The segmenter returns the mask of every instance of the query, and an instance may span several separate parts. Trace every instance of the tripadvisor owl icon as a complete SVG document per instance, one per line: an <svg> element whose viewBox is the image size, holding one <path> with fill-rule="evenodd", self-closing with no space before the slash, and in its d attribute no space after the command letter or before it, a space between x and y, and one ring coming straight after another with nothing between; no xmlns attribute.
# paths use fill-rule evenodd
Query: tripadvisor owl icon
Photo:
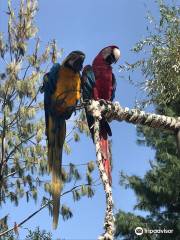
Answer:
<svg viewBox="0 0 180 240"><path fill-rule="evenodd" d="M141 235L143 234L143 228L139 227L136 227L135 232L135 234L140 236Z"/></svg>

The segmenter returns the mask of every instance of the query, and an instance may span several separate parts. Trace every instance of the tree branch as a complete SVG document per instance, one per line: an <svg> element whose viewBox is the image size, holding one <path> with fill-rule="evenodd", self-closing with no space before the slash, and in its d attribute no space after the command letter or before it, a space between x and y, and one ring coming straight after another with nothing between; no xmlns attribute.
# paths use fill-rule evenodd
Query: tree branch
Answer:
<svg viewBox="0 0 180 240"><path fill-rule="evenodd" d="M35 134L32 135L28 138L21 141L18 145L14 146L14 147L11 151L6 158L5 162L7 162L9 158L19 147L20 146L24 143L25 143L35 136Z"/></svg>
<svg viewBox="0 0 180 240"><path fill-rule="evenodd" d="M14 175L20 171L18 170L16 171L15 171L11 173L10 173L3 178L3 179L7 179L9 177ZM20 169L22 170L26 168L26 167L25 165L23 168Z"/></svg>
<svg viewBox="0 0 180 240"><path fill-rule="evenodd" d="M26 218L18 224L16 224L16 228L21 226L26 222L32 218L34 216L41 211L50 204L52 204L53 201L52 200L48 200L50 201L46 201L48 202L46 203L37 210L31 214ZM89 184L80 184L82 185L78 185L74 187L69 190L68 190L61 194L61 197L71 192L76 189L81 187L85 185L86 186L93 186ZM8 229L5 231L0 233L0 237L4 236L5 235L14 230L15 227L11 227L13 228Z"/></svg>

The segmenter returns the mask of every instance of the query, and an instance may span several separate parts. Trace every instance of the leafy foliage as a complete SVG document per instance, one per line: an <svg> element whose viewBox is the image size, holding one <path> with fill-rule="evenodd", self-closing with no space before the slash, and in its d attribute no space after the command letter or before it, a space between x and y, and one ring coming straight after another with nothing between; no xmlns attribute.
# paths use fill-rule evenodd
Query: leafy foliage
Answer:
<svg viewBox="0 0 180 240"><path fill-rule="evenodd" d="M44 195L42 198L42 203L47 197L51 197L51 187L47 163L47 152L44 131L44 116L42 116L43 105L42 98L40 94L41 81L43 75L47 72L49 65L56 62L61 53L58 49L55 40L50 41L44 49L40 45L40 40L38 36L38 29L35 23L35 17L38 10L38 0L19 0L19 5L14 6L15 2L8 0L7 5L7 33L0 32L0 59L1 63L0 72L0 207L4 206L9 200L18 206L20 198L25 198L29 202L32 198L36 202L38 197L38 193L40 189L44 188ZM80 124L84 120L79 115L72 130L67 136L67 140L64 146L64 150L67 154L71 153L70 141L80 142L79 132L85 131L85 125ZM70 163L63 168L63 179L66 184L72 182L74 186L80 180L83 186L83 180L76 166ZM92 162L86 165L89 176L88 182L91 190L92 184L91 173L94 170ZM67 219L73 215L68 207L64 208L60 211L64 219ZM1 220L0 229L1 231L8 228L8 217L6 216ZM87 190L86 186L80 195L92 196L93 191ZM50 211L51 213L51 205L48 205ZM74 135L69 139L70 135Z"/></svg>
<svg viewBox="0 0 180 240"><path fill-rule="evenodd" d="M36 172L41 175L47 170L46 159L46 153L44 144L42 144L44 128L44 122L39 113L42 109L43 105L41 101L37 98L39 91L40 81L41 77L44 73L42 66L52 57L51 51L55 50L55 42L50 43L42 54L39 53L39 38L35 38L37 32L37 28L34 24L34 19L37 9L37 1L20 1L19 12L15 12L10 1L8 1L8 31L5 37L1 32L1 37L0 50L2 67L1 71L0 100L0 129L1 133L0 142L1 147L0 151L1 155L0 172L1 184L0 191L1 205L6 202L8 198L17 205L20 198L25 196L29 201L29 197L37 199L37 185L42 183L32 176ZM35 46L31 55L28 50L28 45L34 42Z"/></svg>
<svg viewBox="0 0 180 240"><path fill-rule="evenodd" d="M41 231L38 226L35 230L36 231L33 231L29 230L29 234L26 236L25 240L52 240L52 234L48 232L47 232L44 230Z"/></svg>
<svg viewBox="0 0 180 240"><path fill-rule="evenodd" d="M160 19L158 23L149 13L148 18L150 21L151 25L148 29L148 36L144 39L138 42L132 50L133 52L138 53L141 59L132 64L128 63L122 66L121 65L121 70L135 71L139 67L146 80L134 85L136 85L146 92L148 98L144 102L144 104L150 103L159 104L165 104L173 101L179 96L180 92L180 47L180 34L179 21L180 9L178 5L169 6L163 3L163 1L158 1L159 3Z"/></svg>

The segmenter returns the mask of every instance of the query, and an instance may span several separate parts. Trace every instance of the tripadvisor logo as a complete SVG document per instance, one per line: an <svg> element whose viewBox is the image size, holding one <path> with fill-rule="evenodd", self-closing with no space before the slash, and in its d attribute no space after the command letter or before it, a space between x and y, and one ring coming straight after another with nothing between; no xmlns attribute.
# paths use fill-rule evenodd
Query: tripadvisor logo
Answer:
<svg viewBox="0 0 180 240"><path fill-rule="evenodd" d="M136 227L135 230L135 234L139 236L143 234L172 234L174 230L172 229L164 229L166 228L162 229L152 229L154 230L140 227Z"/></svg>
<svg viewBox="0 0 180 240"><path fill-rule="evenodd" d="M143 228L139 227L136 227L135 231L136 235L142 235L143 233Z"/></svg>

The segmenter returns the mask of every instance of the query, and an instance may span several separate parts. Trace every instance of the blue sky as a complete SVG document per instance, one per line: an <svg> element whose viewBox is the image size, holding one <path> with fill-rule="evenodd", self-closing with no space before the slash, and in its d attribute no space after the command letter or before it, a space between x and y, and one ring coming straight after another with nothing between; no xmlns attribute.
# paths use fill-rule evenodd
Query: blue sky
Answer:
<svg viewBox="0 0 180 240"><path fill-rule="evenodd" d="M157 7L153 0L93 0L89 1L79 0L39 0L39 11L36 18L36 22L39 29L39 35L43 46L51 39L56 38L59 47L64 49L63 57L73 50L80 50L86 52L86 57L85 64L90 64L99 51L106 46L114 44L120 47L121 53L121 58L116 66L114 66L114 72L117 79L117 85L116 100L124 107L133 107L135 103L135 98L140 98L142 94L137 92L137 89L128 83L126 74L122 79L118 66L126 61L131 62L137 60L138 56L129 51L137 41L145 36L147 23L145 19L147 11L150 9L154 15L158 14ZM120 208L125 211L140 213L132 209L136 201L134 193L130 190L126 190L118 185L119 179L119 173L122 169L126 174L136 174L142 177L149 168L149 160L153 159L154 153L151 149L145 147L141 147L136 144L136 126L125 123L111 122L113 135L112 139L113 143L113 194L116 212ZM62 199L62 203L69 205L73 212L74 217L64 223L60 217L58 230L52 232L54 239L58 238L65 239L97 239L97 236L103 232L103 227L105 200L102 187L97 187L95 196L91 199L85 198L78 202L73 203L71 195L69 195ZM85 136L81 136L81 143L72 144L72 155L68 156L64 155L64 162L69 161L76 163L82 163L91 160L95 160L95 153L92 141ZM19 222L26 216L39 207L33 203L27 204L22 200L20 205L17 209L10 205L8 209L2 209L2 213L11 212L10 223ZM23 228L33 228L37 226L48 231L52 231L52 218L48 215L48 210L44 210L26 223ZM133 73L133 80L142 79L141 73ZM5 12L7 1L1 0L0 7ZM20 239L23 239L27 231L25 230L20 230ZM4 23L4 13L0 12L0 21Z"/></svg>

